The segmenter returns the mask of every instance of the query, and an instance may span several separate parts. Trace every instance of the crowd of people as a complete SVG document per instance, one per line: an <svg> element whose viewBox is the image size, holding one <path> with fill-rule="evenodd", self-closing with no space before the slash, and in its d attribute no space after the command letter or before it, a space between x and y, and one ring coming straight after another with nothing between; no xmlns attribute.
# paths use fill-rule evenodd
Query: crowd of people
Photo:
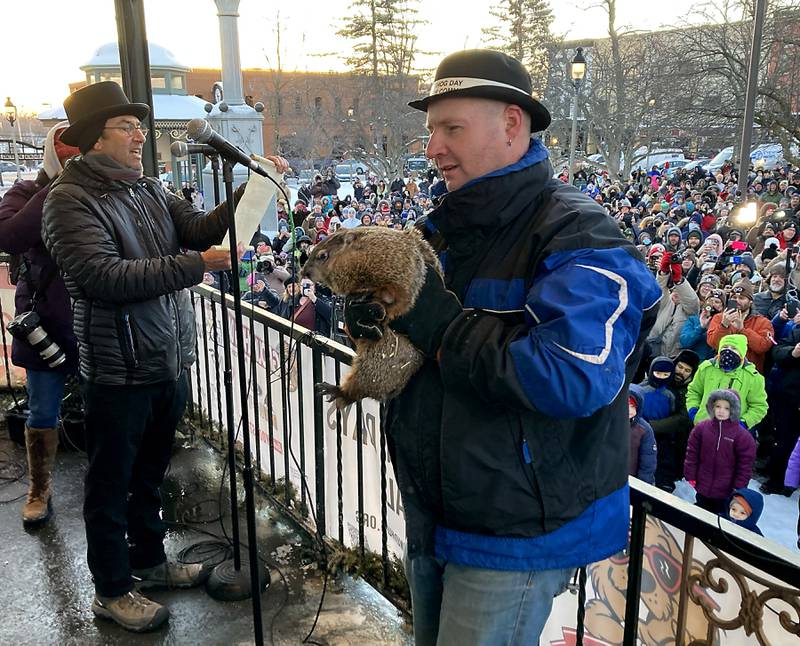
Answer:
<svg viewBox="0 0 800 646"><path fill-rule="evenodd" d="M753 528L763 507L762 494L791 495L800 480L800 389L800 307L795 287L800 276L796 263L800 214L800 172L797 168L751 169L744 192L738 190L739 180L733 166L727 163L718 173L662 169L633 172L627 181L613 180L604 173L576 175L582 191L604 207L628 239L638 246L662 291L657 320L650 333L637 380L641 383L630 390L631 450L630 473L671 492L683 477L695 490L698 505ZM746 487L757 473L766 478L758 493ZM751 510L746 520L741 518L741 507Z"/></svg>

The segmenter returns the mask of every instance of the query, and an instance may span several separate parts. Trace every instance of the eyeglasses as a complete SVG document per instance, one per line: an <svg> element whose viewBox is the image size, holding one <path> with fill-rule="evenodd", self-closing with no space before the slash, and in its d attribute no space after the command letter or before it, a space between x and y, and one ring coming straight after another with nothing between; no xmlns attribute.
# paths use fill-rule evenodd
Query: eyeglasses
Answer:
<svg viewBox="0 0 800 646"><path fill-rule="evenodd" d="M117 129L123 131L127 137L132 138L134 134L137 130L141 133L143 137L147 137L149 129L140 125L127 124L123 126L118 126L104 127L104 129Z"/></svg>

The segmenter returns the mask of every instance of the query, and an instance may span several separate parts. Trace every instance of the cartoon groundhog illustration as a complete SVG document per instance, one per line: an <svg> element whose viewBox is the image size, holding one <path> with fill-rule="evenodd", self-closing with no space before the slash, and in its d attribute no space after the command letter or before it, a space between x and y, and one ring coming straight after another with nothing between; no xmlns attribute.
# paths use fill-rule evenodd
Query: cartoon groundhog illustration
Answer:
<svg viewBox="0 0 800 646"><path fill-rule="evenodd" d="M677 542L665 526L655 518L649 516L646 523L645 544L645 555L642 572L639 621L639 639L644 646L670 646L676 643L677 624L682 568L682 552ZM589 566L589 574L597 597L587 602L585 622L587 633L610 645L622 644L628 575L628 556L626 552ZM687 594L687 615L685 631L685 644L697 639L704 639L707 633L708 623L701 608ZM700 589L698 593L713 607L719 606ZM695 560L691 566L693 572L701 570L701 564Z"/></svg>
<svg viewBox="0 0 800 646"><path fill-rule="evenodd" d="M318 392L328 396L339 409L368 396L383 402L398 394L424 361L424 356L407 338L394 332L387 324L411 310L425 281L428 266L433 266L441 275L441 267L432 248L415 229L400 231L379 227L361 227L336 232L313 249L303 268L303 274L314 281L325 285L339 295L361 298L365 302L378 301L386 312L381 325L382 336L379 340L355 339L356 355L350 373L341 385L317 384Z"/></svg>

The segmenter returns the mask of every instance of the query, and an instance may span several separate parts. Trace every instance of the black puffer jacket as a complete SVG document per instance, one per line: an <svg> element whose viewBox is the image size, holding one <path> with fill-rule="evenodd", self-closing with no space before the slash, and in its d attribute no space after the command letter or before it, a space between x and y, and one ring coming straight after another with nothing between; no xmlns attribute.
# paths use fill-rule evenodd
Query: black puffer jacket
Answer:
<svg viewBox="0 0 800 646"><path fill-rule="evenodd" d="M42 237L46 246L65 276L65 283L74 303L74 325L79 344L80 373L86 380L111 385L146 384L178 379L182 369L194 362L195 329L193 312L187 288L201 282L205 265L198 252L223 240L227 224L224 205L207 214L197 210L188 202L166 192L156 180L144 177L133 184L110 180L100 175L79 158L72 161L52 186L44 206ZM195 250L184 253L181 247Z"/></svg>

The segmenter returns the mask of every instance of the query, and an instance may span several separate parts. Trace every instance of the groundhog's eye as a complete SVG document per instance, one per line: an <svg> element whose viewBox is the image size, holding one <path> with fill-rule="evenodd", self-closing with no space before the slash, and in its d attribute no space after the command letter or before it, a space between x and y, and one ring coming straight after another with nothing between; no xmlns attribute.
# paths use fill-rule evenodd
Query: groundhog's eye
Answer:
<svg viewBox="0 0 800 646"><path fill-rule="evenodd" d="M321 261L325 261L328 259L328 255L329 255L327 251L322 251L318 253L317 259Z"/></svg>

